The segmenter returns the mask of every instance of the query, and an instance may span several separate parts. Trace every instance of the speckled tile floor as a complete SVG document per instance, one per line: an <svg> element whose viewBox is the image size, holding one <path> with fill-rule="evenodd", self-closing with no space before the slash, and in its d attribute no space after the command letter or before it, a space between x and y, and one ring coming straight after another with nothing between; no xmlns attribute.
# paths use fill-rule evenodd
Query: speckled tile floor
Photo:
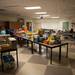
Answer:
<svg viewBox="0 0 75 75"><path fill-rule="evenodd" d="M62 49L62 60L60 64L59 65L58 58L58 48L54 49L53 50L53 62L54 63L50 64L50 61L48 57L47 59L44 52L42 55L39 55L39 54L35 52L34 54L31 54L31 52L28 48L22 47L23 48L18 48L19 58L19 65L18 69L14 68L10 70L8 68L8 71L0 72L0 75L75 75L75 50L74 46L71 48L69 48L69 57L67 58L65 58L65 52L66 48L64 46ZM15 59L15 54L16 53L12 52L11 53L14 57ZM15 61L16 63L16 60Z"/></svg>

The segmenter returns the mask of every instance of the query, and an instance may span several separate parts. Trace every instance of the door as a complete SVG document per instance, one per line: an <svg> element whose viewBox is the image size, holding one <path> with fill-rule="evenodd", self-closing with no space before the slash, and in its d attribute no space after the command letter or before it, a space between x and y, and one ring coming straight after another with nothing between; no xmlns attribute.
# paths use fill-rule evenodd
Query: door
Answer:
<svg viewBox="0 0 75 75"><path fill-rule="evenodd" d="M69 22L63 22L63 30L65 31L69 31Z"/></svg>

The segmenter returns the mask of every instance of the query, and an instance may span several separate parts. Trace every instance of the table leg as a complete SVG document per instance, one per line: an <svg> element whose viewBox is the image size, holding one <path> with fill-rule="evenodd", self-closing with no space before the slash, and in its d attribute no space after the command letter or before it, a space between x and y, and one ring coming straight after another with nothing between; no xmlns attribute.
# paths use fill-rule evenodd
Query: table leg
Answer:
<svg viewBox="0 0 75 75"><path fill-rule="evenodd" d="M46 56L48 59L48 47L46 47Z"/></svg>
<svg viewBox="0 0 75 75"><path fill-rule="evenodd" d="M17 61L16 59L17 63L17 69L18 67L18 50L16 50L16 57Z"/></svg>
<svg viewBox="0 0 75 75"><path fill-rule="evenodd" d="M59 64L61 61L61 45L59 48Z"/></svg>
<svg viewBox="0 0 75 75"><path fill-rule="evenodd" d="M41 44L39 44L39 54L42 54L41 49Z"/></svg>
<svg viewBox="0 0 75 75"><path fill-rule="evenodd" d="M29 47L29 41L27 39L27 47Z"/></svg>
<svg viewBox="0 0 75 75"><path fill-rule="evenodd" d="M1 65L2 71L4 71L4 67L2 57L2 51L1 54Z"/></svg>
<svg viewBox="0 0 75 75"><path fill-rule="evenodd" d="M66 57L68 57L68 45L67 43L67 48Z"/></svg>
<svg viewBox="0 0 75 75"><path fill-rule="evenodd" d="M10 51L8 53L10 56Z"/></svg>
<svg viewBox="0 0 75 75"><path fill-rule="evenodd" d="M33 48L33 42L31 42L31 53L33 54L34 53Z"/></svg>
<svg viewBox="0 0 75 75"><path fill-rule="evenodd" d="M50 56L50 64L52 64L52 49L51 47L51 52L49 56Z"/></svg>

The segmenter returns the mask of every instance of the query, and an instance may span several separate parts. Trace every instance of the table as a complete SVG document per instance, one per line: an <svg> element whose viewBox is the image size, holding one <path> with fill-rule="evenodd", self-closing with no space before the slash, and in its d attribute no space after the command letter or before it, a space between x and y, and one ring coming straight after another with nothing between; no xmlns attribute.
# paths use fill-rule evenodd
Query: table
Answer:
<svg viewBox="0 0 75 75"><path fill-rule="evenodd" d="M27 44L28 47L28 42L31 42L31 46L32 54L34 53L33 47L33 43L35 43L39 45L39 54L43 54L42 53L41 49L42 51L42 46L45 46L46 48L46 55L47 57L48 49L49 47L51 50L50 54L49 52L50 60L50 64L52 64L52 49L58 47L59 47L59 64L61 61L61 47L65 45L67 46L66 57L68 57L68 43L66 42L62 42L59 44L48 45L43 43L38 42L40 43L38 43L25 38L24 39L28 41Z"/></svg>
<svg viewBox="0 0 75 75"><path fill-rule="evenodd" d="M49 56L50 60L50 64L52 64L52 49L58 47L59 47L59 64L61 61L61 47L65 45L67 45L66 57L68 57L68 43L64 42L62 43L53 45L49 45L42 43L39 44L40 48L39 46L39 53L42 54L41 50L41 46L45 46L46 48L46 55L48 53L48 49L49 47L51 51L50 52L49 54L50 58Z"/></svg>
<svg viewBox="0 0 75 75"><path fill-rule="evenodd" d="M30 46L28 45L30 41L31 45L31 51L32 55L34 53L33 46L34 42L35 43L39 45L39 54L43 54L42 53L41 49L42 51L42 46L45 46L46 48L46 56L48 52L48 48L50 48L50 50L51 50L49 54L50 58L49 56L50 60L50 64L52 64L52 49L58 47L59 47L59 64L61 61L61 47L65 45L67 46L66 57L68 57L68 43L66 42L62 42L59 44L50 45L39 42L39 43L33 41L23 37L18 37L21 38L27 41L27 46Z"/></svg>
<svg viewBox="0 0 75 75"><path fill-rule="evenodd" d="M0 49L1 57L1 62L2 66L0 67L2 67L2 71L4 71L4 67L2 59L3 53L9 52L9 55L11 51L16 51L16 54L17 66L18 69L18 52L17 48L12 49L14 48L9 48L4 50L2 49ZM8 46L9 46L9 45L8 44Z"/></svg>
<svg viewBox="0 0 75 75"><path fill-rule="evenodd" d="M17 36L15 36L17 39L22 40L26 42L27 47L29 47L29 42L31 45L31 52L33 55L34 51L33 47L34 41L29 39L25 37Z"/></svg>

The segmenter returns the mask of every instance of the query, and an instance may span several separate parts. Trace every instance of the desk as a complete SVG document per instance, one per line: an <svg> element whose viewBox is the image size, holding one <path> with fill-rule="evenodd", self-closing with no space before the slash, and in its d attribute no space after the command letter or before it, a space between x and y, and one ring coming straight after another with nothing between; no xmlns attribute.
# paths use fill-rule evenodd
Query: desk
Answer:
<svg viewBox="0 0 75 75"><path fill-rule="evenodd" d="M65 45L67 45L66 57L68 57L68 43L62 42L64 43L52 45L48 45L43 43L40 43L39 53L41 54L42 53L41 50L41 46L45 46L46 48L46 56L48 52L48 47L49 49L50 47L51 51L49 54L50 58L49 56L50 60L50 64L52 64L52 49L57 47L59 47L59 64L61 61L61 47Z"/></svg>
<svg viewBox="0 0 75 75"><path fill-rule="evenodd" d="M33 48L34 41L33 43L33 41L28 39L24 37L18 37L24 40L24 42L25 40L28 48L29 46L29 42L31 45L31 53L33 54L34 53Z"/></svg>
<svg viewBox="0 0 75 75"><path fill-rule="evenodd" d="M33 46L34 42L35 43L39 45L39 54L43 54L42 53L41 49L42 51L42 46L45 46L46 48L46 56L48 52L48 47L49 49L50 47L51 51L49 54L50 58L50 64L52 64L52 49L57 47L59 47L59 64L61 61L61 47L65 45L67 45L66 57L68 57L68 43L64 42L60 43L61 44L49 45L42 43L39 42L39 43L33 41L23 37L18 37L21 38L27 41L26 45L27 44L28 47L30 45L28 45L30 41L31 45L31 49L32 55L34 53Z"/></svg>
<svg viewBox="0 0 75 75"><path fill-rule="evenodd" d="M32 55L34 52L33 47L34 41L31 40L25 37L18 36L14 36L16 37L18 41L21 40L25 41L28 48L29 46L29 42L31 45L31 51Z"/></svg>
<svg viewBox="0 0 75 75"><path fill-rule="evenodd" d="M46 55L47 57L48 49L49 47L51 50L51 52L49 54L50 58L49 56L50 60L50 64L52 64L52 49L58 47L59 47L59 64L61 61L61 47L65 45L67 46L66 57L68 57L68 43L64 42L62 42L59 44L48 45L43 43L38 42L40 43L38 43L24 38L26 40L30 42L31 42L31 47L32 55L34 51L33 48L33 43L35 43L39 45L39 54L43 54L42 53L41 49L42 51L42 46L45 46L46 48ZM28 45L28 42L27 43Z"/></svg>
<svg viewBox="0 0 75 75"><path fill-rule="evenodd" d="M17 66L18 69L18 52L17 48L11 49L13 48L8 48L4 50L2 49L0 49L1 57L1 61L2 67L2 71L4 71L4 67L2 59L3 53L8 52L10 53L12 51L16 51L16 54ZM8 46L9 46L9 45L8 44Z"/></svg>

